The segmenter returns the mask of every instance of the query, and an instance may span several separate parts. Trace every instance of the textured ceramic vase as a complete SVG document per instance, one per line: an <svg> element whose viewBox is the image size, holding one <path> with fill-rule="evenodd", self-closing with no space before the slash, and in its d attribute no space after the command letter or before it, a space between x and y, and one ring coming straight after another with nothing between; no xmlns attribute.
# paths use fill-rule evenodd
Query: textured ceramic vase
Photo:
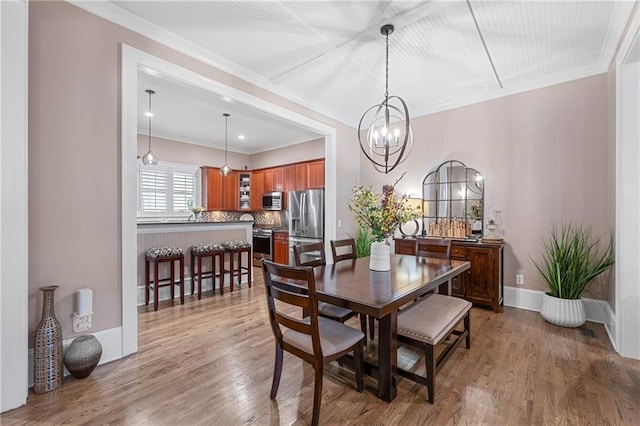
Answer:
<svg viewBox="0 0 640 426"><path fill-rule="evenodd" d="M63 376L63 344L62 329L60 324L55 316L54 309L54 293L58 286L48 286L39 288L43 293L43 309L42 318L35 332L34 363L34 393L44 393L55 390L62 384Z"/></svg>
<svg viewBox="0 0 640 426"><path fill-rule="evenodd" d="M383 242L371 242L370 263L370 270L377 271L390 271L390 246Z"/></svg>
<svg viewBox="0 0 640 426"><path fill-rule="evenodd" d="M68 371L75 377L79 379L89 376L98 364L101 358L102 352L102 345L94 335L85 335L74 339L64 355L64 364Z"/></svg>
<svg viewBox="0 0 640 426"><path fill-rule="evenodd" d="M543 318L547 321L558 326L569 327L579 327L585 323L586 319L586 313L582 299L565 299L557 298L545 293L543 296L540 312Z"/></svg>

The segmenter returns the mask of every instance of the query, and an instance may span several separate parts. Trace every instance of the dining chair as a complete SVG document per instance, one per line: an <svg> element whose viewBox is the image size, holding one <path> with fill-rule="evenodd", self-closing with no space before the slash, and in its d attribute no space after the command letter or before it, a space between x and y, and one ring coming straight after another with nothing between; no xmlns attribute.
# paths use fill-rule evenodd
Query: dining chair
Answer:
<svg viewBox="0 0 640 426"><path fill-rule="evenodd" d="M450 259L451 249L451 239L443 238L436 238L420 237L416 239L415 251L417 259L423 257L445 259ZM450 279L446 285L449 296L451 292L452 283ZM438 290L438 292L442 292L445 285L443 284Z"/></svg>
<svg viewBox="0 0 640 426"><path fill-rule="evenodd" d="M336 263L343 260L356 259L356 244L354 238L349 238L351 239L333 240L330 241L331 247L332 252L333 262Z"/></svg>
<svg viewBox="0 0 640 426"><path fill-rule="evenodd" d="M354 238L349 239L335 240L330 240L333 260L334 264L344 260L352 260L357 258L356 245ZM367 316L363 314L359 314L361 325L361 329L365 336L365 345L367 342ZM369 331L369 337L373 340L375 336L375 318L370 316L368 317Z"/></svg>
<svg viewBox="0 0 640 426"><path fill-rule="evenodd" d="M427 257L445 259L450 259L451 249L451 239L441 238L428 238L420 237L416 239L415 253L417 257Z"/></svg>
<svg viewBox="0 0 640 426"><path fill-rule="evenodd" d="M326 265L326 260L324 248L324 244L321 242L314 243L296 246L293 246L295 266L322 266ZM319 315L328 318L338 321L342 323L357 315L357 313L349 309L323 302L319 302L318 307ZM312 258L310 260L306 260L302 257Z"/></svg>
<svg viewBox="0 0 640 426"><path fill-rule="evenodd" d="M363 345L364 335L359 331L336 321L318 316L318 310L313 267L292 267L279 264L263 259L263 270L270 324L275 338L276 353L270 398L275 399L278 391L283 362L283 350L288 352L311 364L315 370L312 425L318 425L322 393L323 371L324 365L353 351L357 389L359 393L363 391ZM307 317L300 319L290 316L290 306L300 307L309 312Z"/></svg>

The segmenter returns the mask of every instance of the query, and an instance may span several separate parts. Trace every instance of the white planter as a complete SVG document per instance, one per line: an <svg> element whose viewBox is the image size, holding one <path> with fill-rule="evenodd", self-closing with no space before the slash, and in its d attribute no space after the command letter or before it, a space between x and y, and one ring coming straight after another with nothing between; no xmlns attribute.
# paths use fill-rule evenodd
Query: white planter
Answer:
<svg viewBox="0 0 640 426"><path fill-rule="evenodd" d="M379 271L390 271L390 246L382 242L374 242L371 244L370 263L370 270Z"/></svg>
<svg viewBox="0 0 640 426"><path fill-rule="evenodd" d="M545 293L543 296L540 312L543 318L547 321L558 326L569 327L578 327L584 324L586 320L586 313L582 299L565 299L557 298Z"/></svg>

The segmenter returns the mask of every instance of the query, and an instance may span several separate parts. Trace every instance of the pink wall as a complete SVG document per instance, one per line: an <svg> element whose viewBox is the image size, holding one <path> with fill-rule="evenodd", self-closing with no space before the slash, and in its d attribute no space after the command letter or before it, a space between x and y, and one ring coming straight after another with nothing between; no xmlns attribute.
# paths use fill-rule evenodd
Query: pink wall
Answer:
<svg viewBox="0 0 640 426"><path fill-rule="evenodd" d="M303 161L325 157L325 151L324 138L298 144L259 153L251 155L251 168L256 169Z"/></svg>
<svg viewBox="0 0 640 426"><path fill-rule="evenodd" d="M162 161L180 163L204 166L221 167L224 163L224 150L223 150L166 139L152 137L152 152ZM249 155L232 152L228 152L227 158L229 164L232 169L237 170L244 169L245 165L249 166L251 161ZM144 155L148 150L148 135L138 134L137 153L139 157Z"/></svg>
<svg viewBox="0 0 640 426"><path fill-rule="evenodd" d="M539 253L539 241L547 235L552 224L570 221L591 225L598 234L611 231L609 200L612 189L609 179L613 165L608 160L607 75L604 74L414 119L412 123L415 136L413 152L397 173L386 176L376 173L370 164L361 163L360 182L378 187L397 178L404 171L408 171L399 188L410 193L420 189L423 178L430 170L445 160L456 159L484 174L486 206L502 210L505 230L505 285L515 286L515 270L523 270L525 282L524 288L544 290L529 257ZM606 299L606 284L601 284L595 294Z"/></svg>
<svg viewBox="0 0 640 426"><path fill-rule="evenodd" d="M94 289L94 311L92 333L121 325L120 152L120 50L124 43L199 73L207 77L337 128L338 168L351 182L358 175L358 147L354 129L300 106L295 103L189 57L89 13L67 2L30 2L29 13L29 323L29 330L34 331L41 314L41 299L38 287L57 283L56 313L62 325L65 338L71 337L71 315L75 289L88 286ZM338 188L338 218L348 216L345 200L350 196L350 188Z"/></svg>

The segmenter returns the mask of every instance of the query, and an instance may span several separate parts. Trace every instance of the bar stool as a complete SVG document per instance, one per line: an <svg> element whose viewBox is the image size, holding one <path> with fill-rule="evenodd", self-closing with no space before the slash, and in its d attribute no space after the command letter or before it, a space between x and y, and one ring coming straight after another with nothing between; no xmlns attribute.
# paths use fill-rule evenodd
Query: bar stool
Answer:
<svg viewBox="0 0 640 426"><path fill-rule="evenodd" d="M224 249L220 244L212 243L202 243L191 246L191 265L192 295L195 290L195 283L197 280L198 286L198 299L201 300L202 288L202 279L212 278L212 293L215 294L215 278L220 279L220 294L223 295L223 283L221 278L223 267L223 253ZM202 261L211 258L211 269L203 272ZM218 259L218 268L216 268L216 259Z"/></svg>
<svg viewBox="0 0 640 426"><path fill-rule="evenodd" d="M222 244L224 248L224 253L229 255L229 269L224 269L222 274L229 273L230 279L230 291L233 291L234 283L234 279L238 277L238 285L240 286L243 274L248 276L248 286L251 287L252 283L252 275L251 271L252 265L252 261L251 244L245 241L230 241ZM247 253L247 266L243 266L243 253ZM237 266L235 266L235 260L237 256Z"/></svg>
<svg viewBox="0 0 640 426"><path fill-rule="evenodd" d="M149 305L149 291L154 290L154 311L158 311L159 295L159 287L170 286L172 301L174 298L174 286L179 286L180 290L180 302L184 305L184 254L181 248L166 246L168 247L161 247L148 249L145 253L145 305ZM159 264L168 262L170 266L170 277L166 278L159 278ZM175 261L179 261L179 281L175 282ZM150 265L153 264L154 272L153 283L150 278Z"/></svg>

